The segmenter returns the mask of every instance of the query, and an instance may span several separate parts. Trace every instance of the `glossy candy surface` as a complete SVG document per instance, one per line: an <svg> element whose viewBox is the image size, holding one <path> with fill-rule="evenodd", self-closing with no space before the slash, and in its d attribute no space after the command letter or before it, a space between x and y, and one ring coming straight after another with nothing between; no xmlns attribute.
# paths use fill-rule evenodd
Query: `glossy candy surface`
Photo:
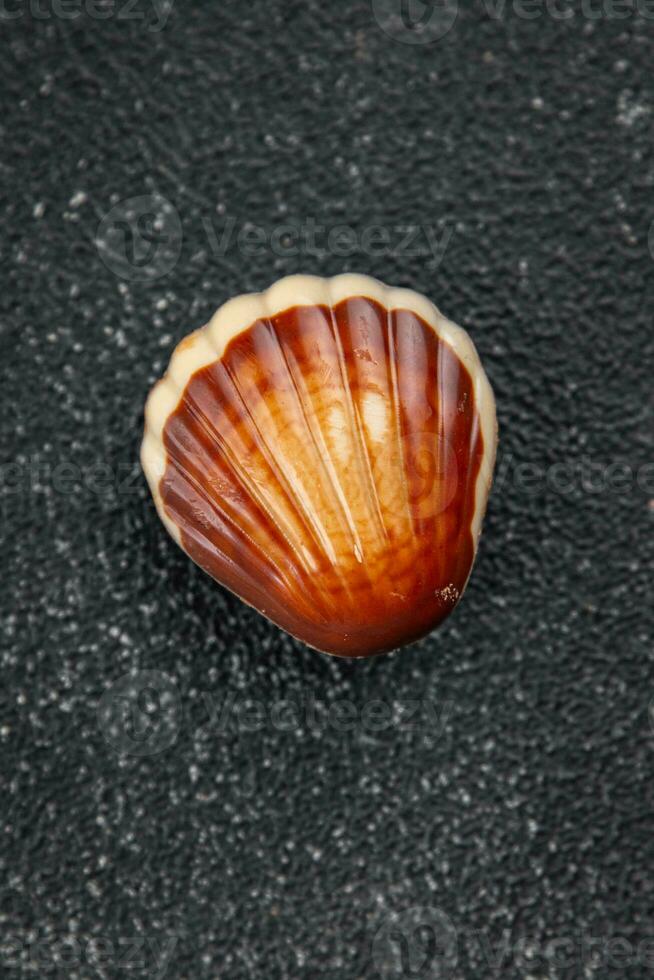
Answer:
<svg viewBox="0 0 654 980"><path fill-rule="evenodd" d="M293 635L322 651L349 656L365 656L389 650L425 635L453 609L465 588L473 563L495 459L496 429L493 395L470 338L461 329L445 320L425 298L406 290L391 290L365 276L343 276L330 280L291 276L261 295L240 297L221 308L209 324L178 345L167 374L148 398L142 460L160 515L185 552L214 578Z"/></svg>

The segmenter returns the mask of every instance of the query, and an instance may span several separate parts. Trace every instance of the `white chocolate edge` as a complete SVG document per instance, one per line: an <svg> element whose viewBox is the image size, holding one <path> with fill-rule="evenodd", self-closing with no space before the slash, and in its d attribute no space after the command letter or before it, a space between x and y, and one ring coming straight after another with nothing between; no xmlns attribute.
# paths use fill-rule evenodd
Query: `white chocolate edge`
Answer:
<svg viewBox="0 0 654 980"><path fill-rule="evenodd" d="M145 427L141 450L141 461L159 516L173 538L181 545L181 531L166 513L160 493L160 482L166 468L166 452L163 441L163 430L168 419L177 407L189 380L194 373L221 358L228 344L258 319L272 316L292 307L306 305L334 305L347 298L361 296L372 298L389 310L406 309L420 316L457 355L470 372L483 440L483 455L475 489L475 506L472 524L473 547L476 552L493 476L497 445L496 407L493 392L473 342L466 331L444 317L433 303L424 296L410 289L392 288L369 276L357 274L342 274L330 279L306 275L294 275L283 278L261 293L245 294L231 299L221 306L206 325L185 337L174 350L166 374L151 390L145 406Z"/></svg>

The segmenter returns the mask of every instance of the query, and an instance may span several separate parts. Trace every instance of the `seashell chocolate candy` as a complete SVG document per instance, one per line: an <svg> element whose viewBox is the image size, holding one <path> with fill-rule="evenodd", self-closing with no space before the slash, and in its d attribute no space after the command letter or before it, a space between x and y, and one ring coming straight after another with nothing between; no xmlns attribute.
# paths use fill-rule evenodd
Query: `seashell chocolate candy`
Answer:
<svg viewBox="0 0 654 980"><path fill-rule="evenodd" d="M207 325L183 339L174 352L167 372L148 397L141 460L159 514L174 539L209 575L289 633L318 650L342 656L363 657L387 651L425 636L451 612L463 593L472 568L493 474L497 435L493 392L467 332L445 319L428 299L410 290L389 288L366 276L344 275L329 279L296 275L282 280L263 293L240 296L222 306Z"/></svg>

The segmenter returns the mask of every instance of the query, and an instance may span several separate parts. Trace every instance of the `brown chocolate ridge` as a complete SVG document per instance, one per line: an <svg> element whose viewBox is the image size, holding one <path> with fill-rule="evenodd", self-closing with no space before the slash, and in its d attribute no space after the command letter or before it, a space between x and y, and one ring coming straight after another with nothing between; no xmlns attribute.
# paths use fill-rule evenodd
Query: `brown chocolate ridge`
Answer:
<svg viewBox="0 0 654 980"><path fill-rule="evenodd" d="M159 488L167 516L179 527L183 549L211 576L291 634L319 650L346 656L367 656L389 650L425 635L450 613L463 592L473 563L476 543L472 534L476 485L484 449L472 376L452 348L416 313L403 309L389 311L371 298L356 295L334 306L297 306L256 322L230 341L221 358L193 373L162 434L168 460Z"/></svg>

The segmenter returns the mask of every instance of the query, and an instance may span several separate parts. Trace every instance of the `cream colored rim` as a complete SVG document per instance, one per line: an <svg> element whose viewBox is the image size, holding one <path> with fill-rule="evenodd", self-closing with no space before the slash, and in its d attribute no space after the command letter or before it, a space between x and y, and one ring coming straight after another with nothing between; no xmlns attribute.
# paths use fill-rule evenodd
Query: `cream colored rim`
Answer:
<svg viewBox="0 0 654 980"><path fill-rule="evenodd" d="M158 513L173 538L181 545L181 535L178 527L166 514L159 487L166 468L166 452L163 442L163 430L170 415L176 410L187 384L194 373L221 358L228 344L258 319L273 316L291 307L306 305L332 306L349 297L360 296L372 298L388 310L406 309L415 313L430 325L441 339L449 344L469 371L473 380L484 445L484 453L475 490L475 510L472 527L474 546L476 550L493 476L497 444L497 427L494 395L474 345L466 331L445 318L427 298L413 290L388 287L374 278L356 274L343 274L330 279L296 274L282 279L263 292L241 295L226 302L205 326L184 338L174 350L166 374L151 390L145 408L145 428L141 451L141 463L150 487Z"/></svg>

